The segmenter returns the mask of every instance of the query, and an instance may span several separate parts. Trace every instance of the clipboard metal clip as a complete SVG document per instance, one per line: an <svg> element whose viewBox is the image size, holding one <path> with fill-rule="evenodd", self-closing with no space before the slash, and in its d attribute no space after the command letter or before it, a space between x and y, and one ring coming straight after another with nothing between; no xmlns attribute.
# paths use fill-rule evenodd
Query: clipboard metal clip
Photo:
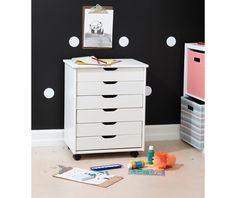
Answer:
<svg viewBox="0 0 236 198"><path fill-rule="evenodd" d="M100 15L100 13L104 14L108 13L105 8L101 6L98 4L97 5L92 7L89 12L89 14L95 14L99 13Z"/></svg>

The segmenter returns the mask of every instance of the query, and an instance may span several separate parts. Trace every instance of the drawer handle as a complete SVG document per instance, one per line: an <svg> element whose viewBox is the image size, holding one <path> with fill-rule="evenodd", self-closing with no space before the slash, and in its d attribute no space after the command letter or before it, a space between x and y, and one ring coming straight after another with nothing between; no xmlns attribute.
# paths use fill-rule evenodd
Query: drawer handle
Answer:
<svg viewBox="0 0 236 198"><path fill-rule="evenodd" d="M103 125L113 125L117 123L118 122L102 122Z"/></svg>
<svg viewBox="0 0 236 198"><path fill-rule="evenodd" d="M107 139L110 138L115 138L117 136L115 135L105 135L107 136L103 136L101 137Z"/></svg>
<svg viewBox="0 0 236 198"><path fill-rule="evenodd" d="M119 68L102 68L106 71L114 71L118 69Z"/></svg>
<svg viewBox="0 0 236 198"><path fill-rule="evenodd" d="M116 84L118 82L116 81L103 81L104 84Z"/></svg>
<svg viewBox="0 0 236 198"><path fill-rule="evenodd" d="M194 61L196 62L200 62L200 58L194 57Z"/></svg>
<svg viewBox="0 0 236 198"><path fill-rule="evenodd" d="M103 111L108 112L116 111L118 109L116 108L109 108L107 109L103 109Z"/></svg>
<svg viewBox="0 0 236 198"><path fill-rule="evenodd" d="M192 111L195 109L191 106L189 105L188 105L188 109Z"/></svg>
<svg viewBox="0 0 236 198"><path fill-rule="evenodd" d="M113 98L117 97L117 95L102 95L103 98Z"/></svg>

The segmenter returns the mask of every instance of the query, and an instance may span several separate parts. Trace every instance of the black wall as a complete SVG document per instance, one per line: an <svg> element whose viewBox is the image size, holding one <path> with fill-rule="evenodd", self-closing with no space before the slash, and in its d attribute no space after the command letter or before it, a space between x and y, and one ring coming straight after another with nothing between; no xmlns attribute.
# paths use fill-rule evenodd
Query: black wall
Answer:
<svg viewBox="0 0 236 198"><path fill-rule="evenodd" d="M172 124L179 123L180 119L180 96L182 95L183 87L184 43L189 42L204 41L204 0L125 0L105 0L101 1L89 0L32 0L32 129L59 129L64 127L64 66L62 60L66 58L88 55L94 55L98 57L134 58L149 64L147 75L147 85L152 88L152 94L146 98L146 124ZM114 12L113 39L113 49L109 50L84 50L81 48L82 38L82 6L96 4L113 6ZM68 43L70 36L77 36L80 40L80 45L74 49ZM50 99L46 99L43 94L44 89L48 87L54 88L55 96ZM125 48L119 46L118 41L121 36L127 36L130 41L129 45ZM178 43L173 47L168 47L165 40L170 36L174 36Z"/></svg>

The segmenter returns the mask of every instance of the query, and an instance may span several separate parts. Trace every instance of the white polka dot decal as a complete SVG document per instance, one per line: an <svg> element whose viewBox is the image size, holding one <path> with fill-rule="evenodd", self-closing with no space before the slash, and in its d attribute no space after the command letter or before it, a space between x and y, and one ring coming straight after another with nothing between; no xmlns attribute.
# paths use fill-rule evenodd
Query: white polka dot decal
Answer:
<svg viewBox="0 0 236 198"><path fill-rule="evenodd" d="M122 36L119 40L119 43L121 47L127 47L129 44L129 40L126 36Z"/></svg>
<svg viewBox="0 0 236 198"><path fill-rule="evenodd" d="M150 86L146 86L146 96L150 96L152 93L152 88Z"/></svg>
<svg viewBox="0 0 236 198"><path fill-rule="evenodd" d="M53 97L55 92L54 91L52 88L46 88L44 91L44 97L48 99L49 99Z"/></svg>
<svg viewBox="0 0 236 198"><path fill-rule="evenodd" d="M79 45L80 41L78 37L74 36L72 36L69 40L69 45L72 47L77 47Z"/></svg>
<svg viewBox="0 0 236 198"><path fill-rule="evenodd" d="M171 47L175 46L176 42L176 41L175 37L171 36L167 38L166 42L169 47Z"/></svg>

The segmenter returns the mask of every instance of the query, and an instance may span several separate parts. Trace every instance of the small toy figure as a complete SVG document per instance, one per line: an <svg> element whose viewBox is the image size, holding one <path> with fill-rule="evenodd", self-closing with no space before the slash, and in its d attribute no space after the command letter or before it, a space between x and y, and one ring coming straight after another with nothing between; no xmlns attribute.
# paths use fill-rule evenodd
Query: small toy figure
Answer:
<svg viewBox="0 0 236 198"><path fill-rule="evenodd" d="M155 167L158 169L166 169L166 168L174 166L176 162L176 156L172 154L170 154L163 152L155 152L154 156L153 165Z"/></svg>

